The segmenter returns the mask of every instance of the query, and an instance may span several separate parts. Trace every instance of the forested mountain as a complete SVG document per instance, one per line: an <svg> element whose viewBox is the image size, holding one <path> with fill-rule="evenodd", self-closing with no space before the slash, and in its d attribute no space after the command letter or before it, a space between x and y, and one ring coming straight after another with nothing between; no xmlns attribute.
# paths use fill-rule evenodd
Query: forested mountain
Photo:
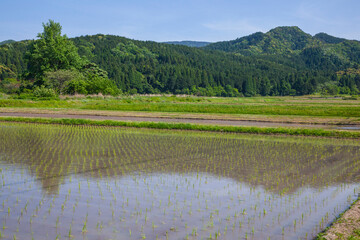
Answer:
<svg viewBox="0 0 360 240"><path fill-rule="evenodd" d="M258 32L251 35L234 40L214 43L205 47L205 49L218 50L249 56L262 56L275 60L280 58L283 62L286 59L297 62L298 67L301 62L311 68L324 68L324 63L326 68L330 67L336 69L352 66L352 64L360 62L360 42L348 40L331 36L325 33L316 34L314 37L304 32L299 27L278 27L266 33Z"/></svg>
<svg viewBox="0 0 360 240"><path fill-rule="evenodd" d="M259 91L261 84L269 86L273 85L274 94L278 94L277 81L288 76L288 73L293 71L290 67L284 66L261 59L252 58L214 51L205 51L201 49L177 45L160 44L153 42L149 42L135 41L124 38L113 36L96 35L72 39L79 48L79 53L97 64L108 72L110 78L117 84L119 88L128 91L130 90L142 93L163 92L180 93L188 93L202 91L198 94L221 95L236 95L236 89L245 94L254 94L259 83Z"/></svg>
<svg viewBox="0 0 360 240"><path fill-rule="evenodd" d="M207 42L193 41L167 41L169 42L164 42L162 43L177 45L182 45L190 47L204 47L210 44L211 44L211 42Z"/></svg>
<svg viewBox="0 0 360 240"><path fill-rule="evenodd" d="M327 54L340 53L347 50L348 46L355 47L359 47L360 41L348 40L331 36L325 33L316 34L314 37L304 32L299 27L278 27L266 33L258 32L235 40L213 43L206 46L207 49L218 50L241 53L245 55L258 54L284 54L301 53L305 48L318 47L325 49L326 48L334 51Z"/></svg>
<svg viewBox="0 0 360 240"><path fill-rule="evenodd" d="M298 52L306 47L314 45L314 42L311 35L307 34L302 31L297 27L280 27L273 29L266 33L258 32L251 35L240 38L230 41L219 42L211 44L205 48L215 50L220 50L228 52L233 52L240 53L244 55L265 54L287 54L291 53Z"/></svg>
<svg viewBox="0 0 360 240"><path fill-rule="evenodd" d="M204 49L211 50L218 50L239 55L256 57L262 59L281 64L294 68L298 71L305 71L314 73L316 75L321 72L336 73L336 77L327 79L328 83L320 85L320 87L329 87L333 89L323 89L332 92L340 91L340 93L358 93L360 88L359 76L360 50L360 42L355 40L348 40L331 36L325 33L320 33L313 36L304 32L299 27L278 27L266 33L258 32L251 35L240 38L230 41L219 42L207 45Z"/></svg>
<svg viewBox="0 0 360 240"><path fill-rule="evenodd" d="M336 44L347 41L347 40L343 38L339 38L329 35L325 33L319 33L315 35L314 38L319 40L325 43L332 44Z"/></svg>
<svg viewBox="0 0 360 240"><path fill-rule="evenodd" d="M217 96L290 95L295 94L300 95L313 93L317 89L327 93L357 93L360 88L359 70L360 56L360 43L333 37L323 33L312 36L305 33L296 27L280 27L265 33L256 33L233 41L213 43L201 48L194 48L186 46L152 42L131 40L123 37L104 35L83 36L71 39L77 48L80 56L85 59L96 64L107 72L109 79L115 83L117 87L124 92L135 93L159 93L166 92ZM0 46L0 79L18 78L23 78L29 66L24 62L24 56L30 42L22 41Z"/></svg>
<svg viewBox="0 0 360 240"><path fill-rule="evenodd" d="M6 41L1 41L0 44L1 45L7 44L15 42L14 40L4 40Z"/></svg>
<svg viewBox="0 0 360 240"><path fill-rule="evenodd" d="M23 41L19 42L14 42L10 44L4 44L0 46L0 79L3 80L7 78L21 75L25 70L28 67L26 66L24 57L27 50L28 45L29 41ZM3 69L7 69L6 71Z"/></svg>

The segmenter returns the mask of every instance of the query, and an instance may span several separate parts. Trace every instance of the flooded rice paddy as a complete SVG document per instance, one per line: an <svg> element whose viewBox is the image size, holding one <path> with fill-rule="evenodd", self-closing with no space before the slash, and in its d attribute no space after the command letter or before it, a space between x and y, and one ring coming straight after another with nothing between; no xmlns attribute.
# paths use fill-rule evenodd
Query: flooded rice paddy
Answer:
<svg viewBox="0 0 360 240"><path fill-rule="evenodd" d="M360 190L360 144L358 140L345 140L313 138L271 137L230 134L221 134L168 131L140 130L104 127L70 126L0 123L0 239L201 239L311 239L326 227L357 198Z"/></svg>

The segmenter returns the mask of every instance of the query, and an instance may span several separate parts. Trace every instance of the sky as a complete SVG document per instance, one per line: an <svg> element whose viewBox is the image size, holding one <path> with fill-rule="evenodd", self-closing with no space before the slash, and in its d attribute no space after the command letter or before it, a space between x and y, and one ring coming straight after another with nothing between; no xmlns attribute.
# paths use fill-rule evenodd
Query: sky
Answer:
<svg viewBox="0 0 360 240"><path fill-rule="evenodd" d="M320 32L324 32L337 37L360 40L360 0L271 0L142 0L14 0L1 0L0 29L0 41L12 39L17 41L27 39L36 39L37 34L43 31L42 23L46 23L50 19L60 23L62 27L62 33L70 37L98 34L99 33L116 35L138 40L165 41L177 41L184 40L207 41L213 42L231 40L251 34L259 31L266 32L278 26L298 26L304 31L313 35Z"/></svg>

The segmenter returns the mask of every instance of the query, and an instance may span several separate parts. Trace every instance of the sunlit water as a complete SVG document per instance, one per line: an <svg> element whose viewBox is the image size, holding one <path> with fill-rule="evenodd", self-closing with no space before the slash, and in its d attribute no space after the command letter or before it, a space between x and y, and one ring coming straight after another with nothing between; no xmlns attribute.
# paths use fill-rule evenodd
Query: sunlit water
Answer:
<svg viewBox="0 0 360 240"><path fill-rule="evenodd" d="M134 239L269 239L311 239L326 227L358 197L360 183L360 150L358 141L299 138L282 138L201 133L137 130L97 127L78 127L0 123L0 198L1 236L5 239Z"/></svg>

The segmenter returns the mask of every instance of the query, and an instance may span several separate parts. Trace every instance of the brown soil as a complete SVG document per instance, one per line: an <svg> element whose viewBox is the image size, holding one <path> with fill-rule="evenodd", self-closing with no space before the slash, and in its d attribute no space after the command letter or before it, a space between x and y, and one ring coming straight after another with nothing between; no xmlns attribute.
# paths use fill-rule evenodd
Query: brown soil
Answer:
<svg viewBox="0 0 360 240"><path fill-rule="evenodd" d="M347 239L351 236L353 235L355 230L360 230L360 200L350 208L350 209L344 213L344 215L333 224L326 232L324 238L329 240L342 239Z"/></svg>
<svg viewBox="0 0 360 240"><path fill-rule="evenodd" d="M213 114L191 113L181 113L159 112L154 112L118 111L96 110L67 109L48 109L26 108L0 108L0 113L14 113L57 114L84 115L106 116L131 117L141 117L164 118L191 119L225 120L248 121L268 122L283 123L312 124L344 125L360 125L360 119L351 117L320 117L298 116L269 115L235 114Z"/></svg>
<svg viewBox="0 0 360 240"><path fill-rule="evenodd" d="M224 125L231 126L245 126L268 127L283 127L337 129L354 130L360 130L360 123L351 119L325 118L315 118L280 116L246 115L231 115L209 114L197 114L175 113L141 112L100 111L67 109L63 110L35 109L13 108L0 108L0 116L25 117L59 118L73 118L82 119L105 120L130 121L141 121L164 122L186 123Z"/></svg>

